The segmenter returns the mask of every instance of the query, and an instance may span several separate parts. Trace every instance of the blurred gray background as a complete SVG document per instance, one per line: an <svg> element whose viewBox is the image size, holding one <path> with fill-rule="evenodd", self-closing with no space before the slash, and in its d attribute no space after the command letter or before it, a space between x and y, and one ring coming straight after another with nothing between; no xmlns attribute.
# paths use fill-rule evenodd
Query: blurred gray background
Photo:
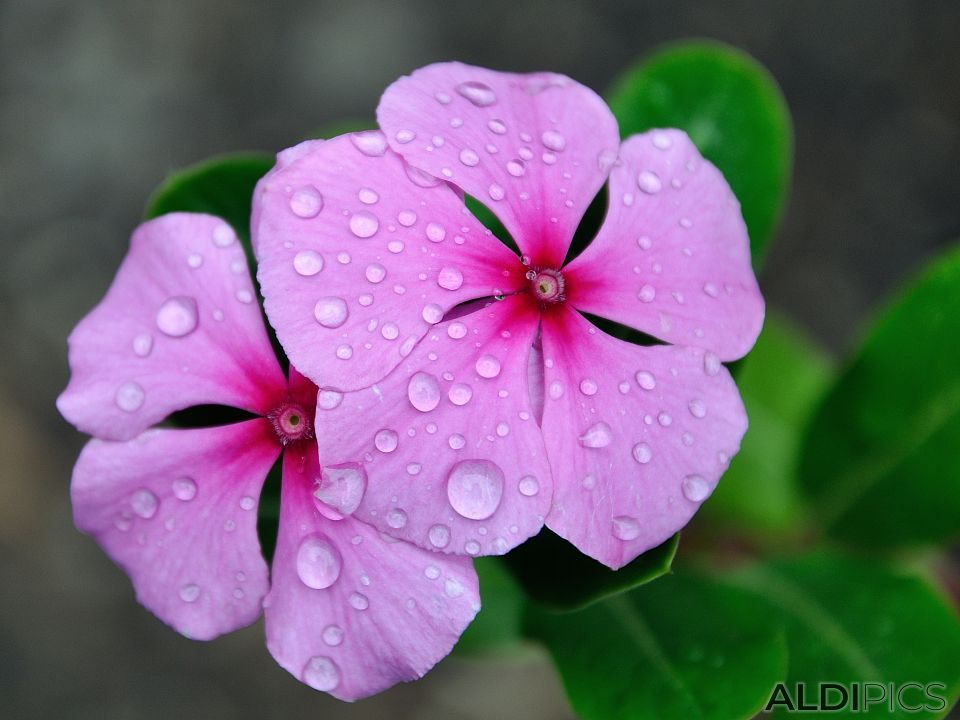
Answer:
<svg viewBox="0 0 960 720"><path fill-rule="evenodd" d="M794 195L760 281L770 304L799 320L830 349L840 353L854 342L870 309L932 254L960 236L960 3L832 0L619 2L498 0L429 2L229 2L225 0L84 0L0 1L0 310L3 347L0 386L0 716L16 718L318 717L331 718L570 718L551 666L535 651L495 662L450 658L425 680L350 707L308 690L270 661L259 625L204 646L179 638L137 605L127 580L71 522L67 491L70 469L84 439L58 417L53 401L67 381L65 336L106 290L150 192L170 170L221 152L245 149L278 150L337 119L371 117L382 89L397 76L432 61L454 58L502 69L562 71L603 92L621 69L660 42L692 36L721 39L745 49L768 66L783 88L797 127Z"/></svg>

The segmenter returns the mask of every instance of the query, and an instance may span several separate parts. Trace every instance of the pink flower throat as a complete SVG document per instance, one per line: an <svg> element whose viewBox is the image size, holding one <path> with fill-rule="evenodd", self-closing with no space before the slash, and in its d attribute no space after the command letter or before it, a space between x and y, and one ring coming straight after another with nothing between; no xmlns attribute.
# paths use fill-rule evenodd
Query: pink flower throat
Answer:
<svg viewBox="0 0 960 720"><path fill-rule="evenodd" d="M300 404L292 401L288 401L279 406L267 415L282 445L286 446L293 442L314 438L312 422L310 416Z"/></svg>
<svg viewBox="0 0 960 720"><path fill-rule="evenodd" d="M562 303L565 299L565 280L563 274L558 270L550 268L534 268L527 271L526 278L530 281L531 293L542 304Z"/></svg>

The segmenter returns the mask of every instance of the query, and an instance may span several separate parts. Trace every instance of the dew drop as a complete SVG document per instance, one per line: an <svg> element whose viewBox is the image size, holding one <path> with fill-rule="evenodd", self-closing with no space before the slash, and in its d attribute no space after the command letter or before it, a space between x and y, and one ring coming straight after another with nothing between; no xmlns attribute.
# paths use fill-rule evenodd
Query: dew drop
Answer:
<svg viewBox="0 0 960 720"><path fill-rule="evenodd" d="M145 392L141 385L133 381L128 381L119 386L115 395L115 402L118 408L126 412L133 413L142 407L145 397Z"/></svg>
<svg viewBox="0 0 960 720"><path fill-rule="evenodd" d="M526 167L523 161L519 159L514 159L507 162L506 167L509 174L514 177L520 177L524 175L526 171Z"/></svg>
<svg viewBox="0 0 960 720"><path fill-rule="evenodd" d="M585 378L580 383L579 388L582 393L587 396L592 396L596 394L598 390L598 386L596 382L589 378Z"/></svg>
<svg viewBox="0 0 960 720"><path fill-rule="evenodd" d="M566 145L566 141L563 135L557 131L547 130L542 133L541 138L543 145L551 150L558 152L563 151Z"/></svg>
<svg viewBox="0 0 960 720"><path fill-rule="evenodd" d="M256 506L256 502L254 498L250 496L245 496L241 498L240 503L240 508L246 511L252 510Z"/></svg>
<svg viewBox="0 0 960 720"><path fill-rule="evenodd" d="M441 306L431 302L423 307L421 314L424 321L432 325L439 323L443 318L443 310Z"/></svg>
<svg viewBox="0 0 960 720"><path fill-rule="evenodd" d="M467 328L465 324L456 320L448 326L447 331L448 336L452 339L461 339L467 335Z"/></svg>
<svg viewBox="0 0 960 720"><path fill-rule="evenodd" d="M447 495L451 506L459 514L467 519L481 520L491 517L499 506L502 496L504 481L504 474L500 467L491 461L480 459L459 461L450 471L447 481Z"/></svg>
<svg viewBox="0 0 960 720"><path fill-rule="evenodd" d="M399 335L399 328L396 323L388 322L381 327L381 336L390 341L396 340Z"/></svg>
<svg viewBox="0 0 960 720"><path fill-rule="evenodd" d="M505 194L504 188L498 184L494 183L489 186L488 191L489 196L492 200L497 201L502 200Z"/></svg>
<svg viewBox="0 0 960 720"><path fill-rule="evenodd" d="M179 590L179 596L182 601L189 603L193 603L199 598L200 592L200 587L193 583L189 583L182 586Z"/></svg>
<svg viewBox="0 0 960 720"><path fill-rule="evenodd" d="M455 578L448 578L444 584L444 591L447 596L451 598L455 598L459 597L463 594L464 590L462 583ZM478 543L476 552L480 552ZM471 543L467 543L468 546Z"/></svg>
<svg viewBox="0 0 960 720"><path fill-rule="evenodd" d="M521 494L526 497L532 497L538 494L539 490L539 482L534 476L528 475L521 478L518 484L518 489Z"/></svg>
<svg viewBox="0 0 960 720"><path fill-rule="evenodd" d="M607 423L600 421L590 426L578 439L580 445L586 448L601 448L609 446L613 438L612 430Z"/></svg>
<svg viewBox="0 0 960 720"><path fill-rule="evenodd" d="M351 140L356 148L364 155L372 157L383 156L387 149L387 142L386 138L382 132L378 130L370 130L368 131L356 132L351 134Z"/></svg>
<svg viewBox="0 0 960 720"><path fill-rule="evenodd" d="M337 328L344 324L349 314L346 302L342 298L336 297L325 297L317 301L314 308L314 316L317 322L324 327L331 328Z"/></svg>
<svg viewBox="0 0 960 720"><path fill-rule="evenodd" d="M402 509L391 509L386 515L386 521L388 526L393 529L401 529L407 524L407 515Z"/></svg>
<svg viewBox="0 0 960 720"><path fill-rule="evenodd" d="M327 389L318 391L317 406L324 410L332 410L339 406L343 398L343 394L338 391Z"/></svg>
<svg viewBox="0 0 960 720"><path fill-rule="evenodd" d="M710 376L714 376L718 374L721 367L721 363L717 355L709 351L704 354L703 362L704 364L704 372Z"/></svg>
<svg viewBox="0 0 960 720"><path fill-rule="evenodd" d="M358 198L361 203L368 205L376 204L379 200L379 194L374 190L367 187L363 187L358 192Z"/></svg>
<svg viewBox="0 0 960 720"><path fill-rule="evenodd" d="M489 379L496 377L500 374L501 368L501 364L499 359L492 355L486 354L477 359L475 366L476 371L481 377Z"/></svg>
<svg viewBox="0 0 960 720"><path fill-rule="evenodd" d="M431 374L420 371L414 374L408 382L407 395L412 406L421 412L429 412L435 409L439 403L441 397L439 385L437 378Z"/></svg>
<svg viewBox="0 0 960 720"><path fill-rule="evenodd" d="M362 466L354 463L350 463L341 465L324 467L313 491L313 497L323 505L318 507L321 511L328 510L324 514L332 519L340 519L345 515L352 515L360 505L366 489L367 478Z"/></svg>
<svg viewBox="0 0 960 720"><path fill-rule="evenodd" d="M465 446L466 442L465 437L457 433L449 435L448 444L452 450L460 450Z"/></svg>
<svg viewBox="0 0 960 720"><path fill-rule="evenodd" d="M291 196L289 200L289 205L291 212L298 217L308 219L316 217L323 208L323 199L321 193L314 187L308 185L297 189Z"/></svg>
<svg viewBox="0 0 960 720"><path fill-rule="evenodd" d="M376 433L374 442L376 449L383 453L390 453L396 450L398 446L399 438L398 434L394 430L388 429L382 429Z"/></svg>
<svg viewBox="0 0 960 720"><path fill-rule="evenodd" d="M640 190L645 193L650 195L659 193L662 188L662 182L657 174L648 170L644 170L639 173L637 180L637 184Z"/></svg>
<svg viewBox="0 0 960 720"><path fill-rule="evenodd" d="M478 81L468 81L457 85L456 90L458 94L465 98L477 107L485 107L495 104L497 99L496 95L492 89L487 85Z"/></svg>
<svg viewBox="0 0 960 720"><path fill-rule="evenodd" d="M321 535L311 535L302 540L297 551L296 562L296 571L303 584L312 589L323 589L332 586L339 577L342 565L340 553L332 543L325 537Z"/></svg>
<svg viewBox="0 0 960 720"><path fill-rule="evenodd" d="M302 673L303 682L315 690L327 692L336 688L340 682L340 672L333 660L324 656L313 656L306 664Z"/></svg>
<svg viewBox="0 0 960 720"><path fill-rule="evenodd" d="M191 500L197 495L197 486L194 480L189 477L182 477L174 480L172 484L172 492L177 499L186 502Z"/></svg>
<svg viewBox="0 0 960 720"><path fill-rule="evenodd" d="M356 591L349 596L349 604L355 609L361 611L366 610L369 606L369 602L368 597Z"/></svg>
<svg viewBox="0 0 960 720"><path fill-rule="evenodd" d="M197 304L195 298L183 296L176 296L168 299L160 307L155 318L157 327L166 335L177 338L185 336L191 333L196 329L198 322Z"/></svg>
<svg viewBox="0 0 960 720"><path fill-rule="evenodd" d="M385 267L381 264L377 263L372 263L365 268L365 276L368 281L375 284L382 282L386 276L387 272Z"/></svg>
<svg viewBox="0 0 960 720"><path fill-rule="evenodd" d="M644 442L639 442L632 448L632 454L634 458L639 464L648 464L652 458L652 451L649 445Z"/></svg>
<svg viewBox="0 0 960 720"><path fill-rule="evenodd" d="M465 383L454 383L449 389L448 394L448 398L454 405L461 406L466 405L472 397L473 393L471 386Z"/></svg>
<svg viewBox="0 0 960 720"><path fill-rule="evenodd" d="M339 646L343 642L344 636L344 631L337 625L333 624L325 627L321 635L323 642L327 645L333 647Z"/></svg>
<svg viewBox="0 0 960 720"><path fill-rule="evenodd" d="M431 242L438 243L444 240L446 235L446 230L440 223L432 222L426 226L426 233L427 237Z"/></svg>
<svg viewBox="0 0 960 720"><path fill-rule="evenodd" d="M137 490L132 494L130 502L134 513L138 516L144 519L150 519L155 515L159 504L157 497L150 489L142 488Z"/></svg>
<svg viewBox="0 0 960 720"><path fill-rule="evenodd" d="M635 376L636 381L641 388L645 390L653 390L656 386L656 381L654 376L649 371L638 371Z"/></svg>
<svg viewBox="0 0 960 720"><path fill-rule="evenodd" d="M451 291L459 289L463 283L463 275L458 269L451 267L443 267L439 273L437 283L440 287Z"/></svg>
<svg viewBox="0 0 960 720"><path fill-rule="evenodd" d="M428 532L428 538L432 546L439 549L445 548L449 544L451 534L448 526L440 524L436 524L431 527ZM434 566L429 566L428 569ZM430 577L428 572L428 577Z"/></svg>
<svg viewBox="0 0 960 720"><path fill-rule="evenodd" d="M652 302L655 298L656 294L655 288L648 284L644 284L640 289L637 296L641 302L648 303Z"/></svg>
<svg viewBox="0 0 960 720"><path fill-rule="evenodd" d="M469 167L475 167L479 162L479 155L474 151L468 148L460 151L459 155L459 159L462 164Z"/></svg>
<svg viewBox="0 0 960 720"><path fill-rule="evenodd" d="M683 479L681 484L683 495L692 502L701 502L709 496L710 492L710 487L706 480L701 476L697 475L689 475Z"/></svg>
<svg viewBox="0 0 960 720"><path fill-rule="evenodd" d="M349 223L349 228L354 235L359 238L368 238L376 234L379 228L379 221L376 216L367 211L358 211L351 216Z"/></svg>
<svg viewBox="0 0 960 720"><path fill-rule="evenodd" d="M688 408L692 416L696 418L701 419L705 417L707 413L706 405L701 399L691 399L688 404Z"/></svg>
<svg viewBox="0 0 960 720"><path fill-rule="evenodd" d="M507 128L504 122L498 119L490 119L487 124L488 129L495 134L499 135L503 135L507 132Z"/></svg>
<svg viewBox="0 0 960 720"><path fill-rule="evenodd" d="M151 353L153 346L153 338L151 334L147 333L140 333L133 340L132 345L134 353L139 357L146 357Z"/></svg>
<svg viewBox="0 0 960 720"><path fill-rule="evenodd" d="M294 255L293 264L295 272L304 277L309 277L317 274L323 269L324 263L323 257L317 252L313 250L303 250Z"/></svg>
<svg viewBox="0 0 960 720"><path fill-rule="evenodd" d="M612 534L618 539L624 541L629 541L634 540L639 537L641 530L641 525L636 519L628 516L617 516L612 519Z"/></svg>

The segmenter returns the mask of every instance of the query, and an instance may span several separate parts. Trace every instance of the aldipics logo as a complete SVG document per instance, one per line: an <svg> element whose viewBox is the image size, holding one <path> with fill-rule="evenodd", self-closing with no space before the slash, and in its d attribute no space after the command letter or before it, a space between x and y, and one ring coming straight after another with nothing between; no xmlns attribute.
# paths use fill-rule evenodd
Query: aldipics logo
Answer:
<svg viewBox="0 0 960 720"><path fill-rule="evenodd" d="M885 707L890 713L899 712L913 713L926 712L939 712L947 709L947 700L945 696L946 684L938 682L925 683L915 682L894 683L866 682L843 683L823 682L814 686L798 682L792 689L784 683L777 683L764 709L765 714L779 708L789 712L838 712L842 711L867 712L873 708Z"/></svg>

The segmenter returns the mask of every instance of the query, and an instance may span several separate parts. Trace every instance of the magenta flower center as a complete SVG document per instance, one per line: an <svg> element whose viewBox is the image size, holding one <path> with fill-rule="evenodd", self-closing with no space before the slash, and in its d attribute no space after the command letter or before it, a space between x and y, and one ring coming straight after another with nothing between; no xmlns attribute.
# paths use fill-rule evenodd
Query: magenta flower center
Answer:
<svg viewBox="0 0 960 720"><path fill-rule="evenodd" d="M301 405L291 401L283 404L267 415L282 445L287 445L296 441L314 438L312 423L310 417Z"/></svg>
<svg viewBox="0 0 960 720"><path fill-rule="evenodd" d="M529 281L532 293L541 303L559 303L565 301L565 279L560 271L552 268L530 269L525 275Z"/></svg>

